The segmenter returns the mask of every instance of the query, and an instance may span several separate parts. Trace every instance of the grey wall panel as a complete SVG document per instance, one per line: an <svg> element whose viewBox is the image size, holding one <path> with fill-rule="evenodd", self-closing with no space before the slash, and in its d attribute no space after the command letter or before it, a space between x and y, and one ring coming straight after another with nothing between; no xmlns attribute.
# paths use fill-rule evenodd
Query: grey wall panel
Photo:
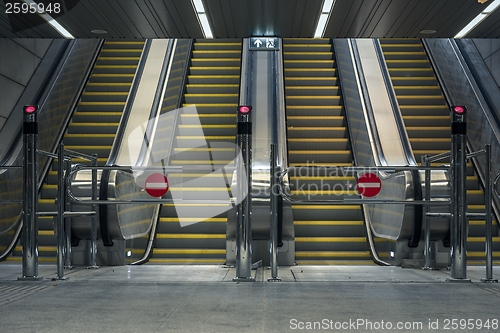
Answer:
<svg viewBox="0 0 500 333"><path fill-rule="evenodd" d="M496 39L473 39L473 43L474 43L494 79L500 88L500 40Z"/></svg>
<svg viewBox="0 0 500 333"><path fill-rule="evenodd" d="M24 86L19 84L4 76L0 76L0 117L7 118L10 114L14 107L17 101L21 95L24 89Z"/></svg>
<svg viewBox="0 0 500 333"><path fill-rule="evenodd" d="M22 85L26 86L29 80L39 64L41 59L13 40L11 39L0 39L0 74Z"/></svg>
<svg viewBox="0 0 500 333"><path fill-rule="evenodd" d="M52 39L26 39L16 38L12 40L12 41L18 44L23 47L27 50L32 53L36 56L40 58L42 58L43 57L50 46L52 42Z"/></svg>

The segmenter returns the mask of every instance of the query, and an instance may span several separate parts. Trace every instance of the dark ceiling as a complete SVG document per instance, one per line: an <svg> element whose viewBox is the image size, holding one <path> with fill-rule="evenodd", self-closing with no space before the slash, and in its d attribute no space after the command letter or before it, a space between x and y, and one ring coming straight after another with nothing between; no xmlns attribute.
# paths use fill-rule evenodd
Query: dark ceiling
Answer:
<svg viewBox="0 0 500 333"><path fill-rule="evenodd" d="M475 0L337 0L326 29L325 37L335 38L350 37L452 37L492 1L482 4ZM58 2L64 4L63 13L56 15L59 22L74 36L78 38L199 38L203 36L190 0L42 0L45 4ZM285 37L313 37L323 0L203 0L212 28L214 38L239 38L263 35ZM6 4L22 0L2 0L0 4L0 37L57 38L61 36L36 14L6 14ZM496 38L500 37L500 8L485 20L466 37ZM107 34L97 35L90 31L95 29L106 30ZM420 34L421 30L436 30L435 34Z"/></svg>

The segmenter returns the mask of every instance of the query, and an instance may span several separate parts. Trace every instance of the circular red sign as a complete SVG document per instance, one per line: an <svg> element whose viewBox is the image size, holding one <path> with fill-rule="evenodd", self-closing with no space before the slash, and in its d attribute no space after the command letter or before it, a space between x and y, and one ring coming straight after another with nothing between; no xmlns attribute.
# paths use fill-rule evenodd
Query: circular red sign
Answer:
<svg viewBox="0 0 500 333"><path fill-rule="evenodd" d="M169 188L169 186L168 181L166 176L160 173L155 173L150 175L146 178L145 185L145 189L148 194L153 197L161 197L166 194Z"/></svg>
<svg viewBox="0 0 500 333"><path fill-rule="evenodd" d="M357 189L359 194L366 197L371 197L375 196L381 191L382 185L380 178L376 174L370 173L366 173L357 179Z"/></svg>

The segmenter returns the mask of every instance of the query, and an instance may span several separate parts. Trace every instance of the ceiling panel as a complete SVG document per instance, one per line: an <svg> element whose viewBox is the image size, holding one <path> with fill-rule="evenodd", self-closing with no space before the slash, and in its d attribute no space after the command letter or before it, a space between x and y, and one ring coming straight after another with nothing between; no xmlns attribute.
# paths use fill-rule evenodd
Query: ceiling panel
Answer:
<svg viewBox="0 0 500 333"><path fill-rule="evenodd" d="M480 4L475 0L337 0L324 36L333 38L352 37L452 37L471 19L490 3ZM202 31L190 0L58 0L64 2L73 9L58 18L61 24L77 38L202 38ZM273 35L283 37L313 37L323 0L203 0L215 38L240 38L255 35ZM59 37L58 33L45 23L36 14L11 16L5 14L5 0L0 0L0 37ZM481 37L496 38L500 37L500 11L492 15L470 34L470 37ZM423 35L419 32L424 29L437 30L434 35ZM90 31L94 29L105 30L109 33L103 35L95 35Z"/></svg>

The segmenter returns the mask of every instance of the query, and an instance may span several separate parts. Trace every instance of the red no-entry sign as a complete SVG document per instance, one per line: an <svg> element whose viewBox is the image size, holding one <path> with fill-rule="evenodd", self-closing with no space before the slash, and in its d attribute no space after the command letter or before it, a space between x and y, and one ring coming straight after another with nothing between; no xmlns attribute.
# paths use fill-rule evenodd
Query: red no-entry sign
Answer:
<svg viewBox="0 0 500 333"><path fill-rule="evenodd" d="M161 197L166 194L169 188L169 186L168 181L166 176L160 173L155 173L150 175L146 178L145 185L145 189L148 194L153 197Z"/></svg>
<svg viewBox="0 0 500 333"><path fill-rule="evenodd" d="M357 187L358 193L366 197L371 197L375 196L381 191L382 185L380 178L376 174L370 173L366 173L357 179Z"/></svg>

